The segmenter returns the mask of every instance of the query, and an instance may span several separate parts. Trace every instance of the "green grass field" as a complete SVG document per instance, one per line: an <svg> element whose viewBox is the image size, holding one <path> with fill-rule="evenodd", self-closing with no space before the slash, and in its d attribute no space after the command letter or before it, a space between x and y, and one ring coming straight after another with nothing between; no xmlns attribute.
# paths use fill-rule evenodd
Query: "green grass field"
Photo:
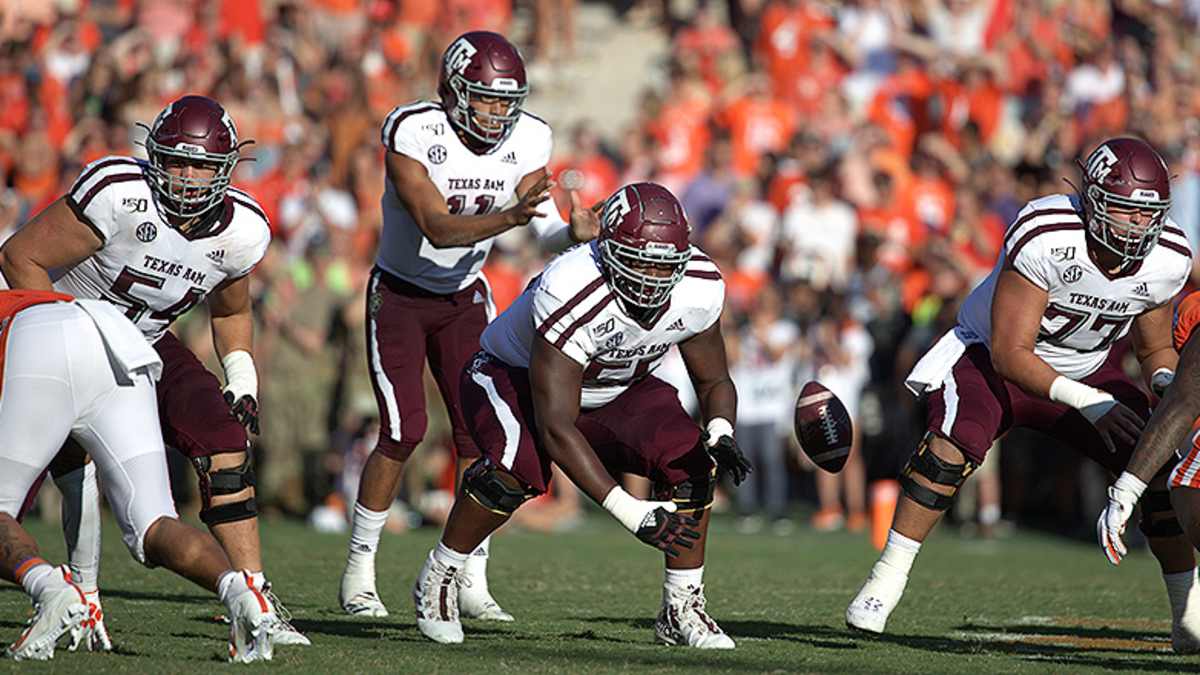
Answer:
<svg viewBox="0 0 1200 675"><path fill-rule="evenodd" d="M919 558L905 598L881 640L852 634L843 626L843 610L877 555L862 536L820 535L803 530L789 537L736 534L729 520L716 521L705 574L710 612L739 644L733 652L711 653L655 645L651 626L660 601L660 558L603 516L593 516L576 532L555 536L509 533L494 541L490 576L493 593L519 620L513 624L466 622L466 644L450 647L426 642L415 629L408 589L436 532L385 538L379 559L380 591L394 615L386 620L356 619L341 614L334 600L344 555L344 535L318 535L290 522L267 523L264 536L269 569L277 590L315 646L278 649L272 668L301 672L693 672L698 670L752 672L1071 672L1091 670L1200 671L1200 658L1171 655L1167 603L1156 564L1147 553L1134 554L1118 569L1111 568L1096 548L1030 534L993 542L965 541L947 532L930 540ZM0 661L0 672L33 672L44 666L68 672L181 672L217 665L224 652L225 629L211 619L222 610L214 598L164 571L145 570L129 559L112 522L107 522L102 583L108 625L117 648L114 654L73 654L61 649L49 666ZM0 586L0 630L6 643L16 637L28 612L28 601L16 587ZM49 559L62 561L62 541L55 528L37 523L32 528Z"/></svg>

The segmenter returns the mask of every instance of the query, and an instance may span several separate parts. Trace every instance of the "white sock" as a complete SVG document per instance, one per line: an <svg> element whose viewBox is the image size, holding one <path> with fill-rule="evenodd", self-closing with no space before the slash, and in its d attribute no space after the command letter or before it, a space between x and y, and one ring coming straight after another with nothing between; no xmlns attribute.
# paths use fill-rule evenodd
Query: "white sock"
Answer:
<svg viewBox="0 0 1200 675"><path fill-rule="evenodd" d="M462 569L469 557L468 554L455 551L439 541L432 553L432 556L435 561L447 566L457 569Z"/></svg>
<svg viewBox="0 0 1200 675"><path fill-rule="evenodd" d="M383 530L389 515L388 511L372 511L356 501L347 563L347 572L353 574L364 574L374 578L375 572L375 556Z"/></svg>
<svg viewBox="0 0 1200 675"><path fill-rule="evenodd" d="M49 587L54 586L59 577L55 572L57 569L44 561L33 566L24 573L20 580L21 585L31 598L38 602L43 592Z"/></svg>
<svg viewBox="0 0 1200 675"><path fill-rule="evenodd" d="M1184 572L1163 574L1163 578L1165 582L1174 620L1179 620L1189 608L1194 613L1200 610L1200 597L1197 593L1196 578L1196 568Z"/></svg>
<svg viewBox="0 0 1200 675"><path fill-rule="evenodd" d="M702 584L704 566L692 569L678 569L666 568L664 584L665 586L683 589L692 588L699 588Z"/></svg>
<svg viewBox="0 0 1200 675"><path fill-rule="evenodd" d="M488 560L490 552L490 534L479 546L475 548L465 562L465 573L475 579L481 579L486 585L486 575Z"/></svg>
<svg viewBox="0 0 1200 675"><path fill-rule="evenodd" d="M876 567L882 565L907 576L921 547L921 543L905 536L892 529L888 533L887 543Z"/></svg>
<svg viewBox="0 0 1200 675"><path fill-rule="evenodd" d="M999 522L1001 515L1001 510L999 504L988 504L980 509L978 519L981 525L993 525Z"/></svg>
<svg viewBox="0 0 1200 675"><path fill-rule="evenodd" d="M101 544L100 505L95 462L90 462L81 467L53 480L63 496L61 511L62 523L68 551L68 562L73 582L85 592L97 591Z"/></svg>

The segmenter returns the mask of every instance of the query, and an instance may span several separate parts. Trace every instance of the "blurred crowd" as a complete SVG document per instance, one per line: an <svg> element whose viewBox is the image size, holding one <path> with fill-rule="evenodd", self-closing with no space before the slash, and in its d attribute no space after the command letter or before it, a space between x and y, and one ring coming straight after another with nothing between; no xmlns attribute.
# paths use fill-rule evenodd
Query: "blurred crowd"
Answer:
<svg viewBox="0 0 1200 675"><path fill-rule="evenodd" d="M671 46L619 133L604 135L586 119L559 129L551 169L562 186L578 188L589 204L632 180L657 180L681 195L697 242L720 264L727 283L726 337L741 400L738 436L760 471L730 499L743 528L787 531L796 499L812 499L819 529L864 526L868 480L894 476L922 432L922 410L899 384L913 361L953 322L958 303L996 260L1006 226L1028 199L1072 189L1076 161L1103 137L1133 132L1150 140L1172 165L1174 217L1194 243L1200 242L1200 0L692 0L628 0L608 3L624 25L660 30ZM362 334L365 281L373 259L384 180L378 125L393 106L434 94L438 54L455 34L480 27L510 34L533 66L568 67L576 57L575 0L49 0L4 13L0 33L0 239L64 192L85 163L109 153L140 154L141 129L169 101L185 93L207 93L226 105L242 137L256 140L233 182L256 196L270 217L276 239L254 278L263 418L259 449L261 501L288 514L310 514L321 527L338 527L376 433ZM1044 441L1023 435L1006 440L974 514L987 527L1005 511L1028 521L1073 527L1088 513L1087 472L1071 454L1048 452ZM815 378L827 384L852 410L859 440L846 472L809 480L791 437L791 407L800 383ZM447 422L434 414L418 469L406 471L402 526L436 518L448 505L453 469ZM503 308L544 261L520 232L502 238L485 271ZM571 521L578 502L561 488L530 526L549 529ZM199 354L212 358L206 320L196 311L177 327ZM688 395L677 360L662 372Z"/></svg>

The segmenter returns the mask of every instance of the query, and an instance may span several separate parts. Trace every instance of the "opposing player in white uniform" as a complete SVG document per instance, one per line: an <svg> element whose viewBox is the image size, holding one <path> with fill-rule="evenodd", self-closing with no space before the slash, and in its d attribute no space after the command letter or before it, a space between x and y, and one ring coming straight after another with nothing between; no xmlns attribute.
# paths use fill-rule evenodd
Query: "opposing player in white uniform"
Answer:
<svg viewBox="0 0 1200 675"><path fill-rule="evenodd" d="M665 552L666 570L662 609L654 628L659 641L703 648L734 648L734 643L706 613L702 579L709 512L718 470L731 473L737 485L751 469L733 439L737 399L727 366L719 322L724 304L724 285L716 265L688 243L690 230L681 206L671 193L658 184L640 183L623 187L604 203L603 228L598 242L576 247L553 260L512 306L484 331L482 349L462 375L464 412L482 455L467 471L441 540L429 555L413 588L419 630L435 642L454 643L464 640L456 599L469 580L462 574L471 551L527 499L547 491L553 461L584 491L642 541ZM650 375L673 345L679 347L708 423L706 435L682 408L673 387ZM624 471L651 478L656 501L641 501L626 493L611 477Z"/></svg>
<svg viewBox="0 0 1200 675"><path fill-rule="evenodd" d="M255 586L247 573L233 571L227 556L212 537L180 522L172 504L153 381L161 374L162 362L138 331L115 307L102 301L78 300L53 291L0 291L0 469L0 578L22 585L35 604L35 617L5 653L16 660L52 658L59 637L70 633L71 650L92 640L98 617L66 566L55 568L41 558L35 542L16 520L26 495L70 436L91 455L103 476L106 493L131 554L144 565L165 567L220 595L231 618L229 658L238 663L271 659L276 624L270 602Z"/></svg>
<svg viewBox="0 0 1200 675"><path fill-rule="evenodd" d="M1012 427L1029 427L1049 433L1117 473L1123 471L1149 412L1149 400L1110 357L1110 346L1128 333L1148 384L1159 393L1170 379L1178 359L1171 337L1172 299L1182 288L1192 269L1191 250L1182 231L1165 216L1170 204L1168 169L1161 158L1145 141L1119 137L1102 143L1087 159L1080 196L1053 195L1030 202L1007 232L1001 255L991 276L970 293L960 312L958 325L921 358L906 381L913 392L928 394L928 433L900 476L903 490L884 552L845 614L849 627L880 633L904 591L909 570L922 543L969 474L982 462L993 441ZM1200 596L1195 596L1195 565L1191 545L1181 533L1166 491L1167 470L1152 479L1143 507L1142 528L1161 567L1173 612L1172 645L1180 653L1200 650Z"/></svg>
<svg viewBox="0 0 1200 675"><path fill-rule="evenodd" d="M380 437L364 468L355 506L348 558L339 591L339 603L348 614L381 617L388 613L376 590L374 560L380 536L396 494L404 463L425 434L427 418L422 376L427 359L449 413L460 470L480 455L464 423L459 398L459 375L479 345L479 337L493 314L490 291L481 271L495 236L516 227L531 226L544 248L555 251L594 237L599 228L598 215L580 206L574 194L569 227L558 214L547 192L553 185L545 169L551 153L550 126L521 108L528 91L523 60L513 45L496 33L478 31L461 35L447 49L442 60L439 102L422 101L393 110L382 126L388 178L382 203L384 224L368 296L366 334L370 372L380 415ZM489 594L486 576L489 542L483 541L467 567L473 583L459 598L465 615L476 618L512 621Z"/></svg>
<svg viewBox="0 0 1200 675"><path fill-rule="evenodd" d="M238 568L252 570L260 587L270 590L263 575L252 467L246 429L258 432L257 375L251 354L253 331L248 275L268 249L270 230L264 213L250 196L228 185L242 147L231 119L217 102L202 96L185 96L163 109L147 132L148 161L115 155L88 164L69 192L35 217L0 248L0 270L12 288L55 289L82 298L105 300L123 309L165 363L157 389L164 439L192 460L199 478L202 507L200 515ZM50 470L64 495L64 520L72 569L79 583L98 605L99 515L94 466L84 464L78 448L69 443ZM201 302L207 302L215 347L227 377L225 388L167 328L174 320ZM280 644L308 643L304 637L285 626Z"/></svg>

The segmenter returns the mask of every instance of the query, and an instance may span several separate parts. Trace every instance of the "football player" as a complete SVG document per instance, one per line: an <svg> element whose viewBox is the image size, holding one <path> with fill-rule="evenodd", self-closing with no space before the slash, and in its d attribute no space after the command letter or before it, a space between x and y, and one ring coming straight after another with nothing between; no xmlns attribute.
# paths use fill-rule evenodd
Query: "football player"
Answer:
<svg viewBox="0 0 1200 675"><path fill-rule="evenodd" d="M551 461L640 540L665 552L666 568L661 610L654 628L659 641L702 648L734 648L734 643L707 613L702 577L710 506L718 472L730 472L736 485L751 469L733 439L737 394L728 372L719 321L724 305L724 284L715 263L689 244L689 227L681 205L669 191L653 182L624 186L604 203L602 231L597 242L575 248L554 259L509 309L484 331L481 350L462 374L463 412L483 456L468 468L440 542L429 555L413 588L419 630L433 641L456 644L464 639L455 597L472 581L462 573L472 551L527 499L547 492ZM651 375L673 345L678 345L708 424L704 433L681 407L674 388ZM628 494L611 477L626 471L652 480L655 501L643 501Z"/></svg>
<svg viewBox="0 0 1200 675"><path fill-rule="evenodd" d="M76 297L109 301L121 308L157 351L165 365L156 390L164 440L190 458L198 474L202 505L200 515L237 568L252 570L258 587L269 590L263 571L247 429L258 431L257 376L252 355L252 318L248 276L264 255L271 236L266 216L253 198L229 184L245 142L239 142L233 121L217 102L202 96L184 96L166 107L147 130L145 145L149 161L121 156L106 157L87 165L69 192L32 219L0 248L0 270L11 288L63 291ZM51 469L64 495L64 522L73 574L96 605L100 531L95 469L70 442ZM225 370L225 388L168 329L174 320L203 301L209 308L214 346ZM279 644L308 644L305 637L285 626Z"/></svg>
<svg viewBox="0 0 1200 675"><path fill-rule="evenodd" d="M0 291L0 518L0 578L20 584L35 603L35 616L6 653L17 660L52 658L58 639L69 632L72 650L91 641L102 617L90 604L67 567L53 567L40 557L35 541L16 520L25 497L69 436L91 455L104 479L105 491L131 554L144 565L165 567L219 595L231 617L229 660L240 662L271 660L276 623L271 605L248 573L233 571L227 555L212 537L180 522L173 507L153 382L161 374L163 363L138 330L116 307L103 301L73 299L68 295L47 291Z"/></svg>
<svg viewBox="0 0 1200 675"><path fill-rule="evenodd" d="M425 434L427 421L422 375L427 359L450 416L460 471L480 454L463 422L458 376L479 346L479 336L493 315L491 292L481 270L497 234L529 225L545 248L555 251L594 237L599 228L598 215L580 206L574 195L570 226L562 220L548 194L553 184L546 170L551 151L551 129L544 121L522 109L528 90L524 63L516 48L497 33L479 31L464 34L453 41L442 56L438 102L421 101L394 109L380 130L386 153L387 186L382 202L384 225L368 293L366 331L369 369L380 416L380 436L364 468L355 505L348 557L339 592L340 605L350 614L383 618L388 613L376 590L374 556L407 459ZM475 618L512 621L489 594L486 573L489 548L487 539L473 552L467 572L473 583L459 598L464 614Z"/></svg>
<svg viewBox="0 0 1200 675"><path fill-rule="evenodd" d="M1191 250L1183 232L1166 216L1170 203L1169 171L1161 156L1143 140L1117 137L1100 144L1081 166L1083 187L1077 195L1052 195L1029 202L1009 229L993 274L971 292L959 312L958 324L917 363L905 382L914 392L928 394L928 432L901 474L902 493L883 554L845 613L849 627L880 634L899 601L921 544L993 443L1011 427L1026 427L1043 431L1082 452L1116 474L1124 469L1150 410L1148 399L1110 357L1110 346L1128 333L1149 386L1160 392L1179 359L1171 340L1172 299L1181 290L1192 269ZM1142 527L1159 562L1173 610L1172 644L1177 652L1200 650L1200 603L1185 601L1194 588L1195 564L1191 545L1181 532L1168 498L1165 470L1145 475L1150 487L1143 502Z"/></svg>

